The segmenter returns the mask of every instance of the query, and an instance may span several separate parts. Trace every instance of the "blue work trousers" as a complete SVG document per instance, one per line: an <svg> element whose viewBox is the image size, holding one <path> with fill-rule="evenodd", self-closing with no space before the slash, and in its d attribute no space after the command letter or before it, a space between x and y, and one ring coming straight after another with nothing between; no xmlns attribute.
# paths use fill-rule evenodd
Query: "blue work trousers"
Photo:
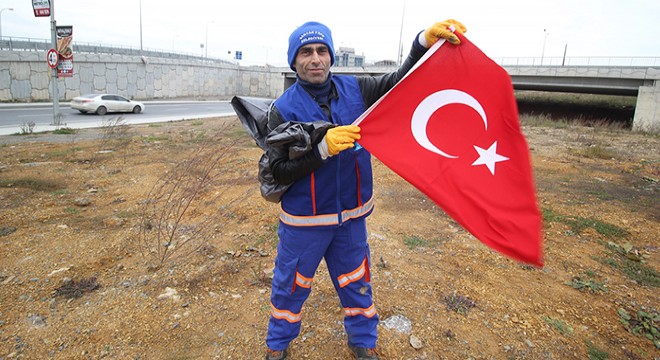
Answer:
<svg viewBox="0 0 660 360"><path fill-rule="evenodd" d="M378 316L373 303L369 269L370 257L365 218L349 220L339 226L297 227L279 223L279 241L271 293L271 312L266 343L271 350L284 350L300 333L303 304L310 294L314 275L323 257L326 262L329 273L344 310L344 324L349 344L357 347L376 348Z"/></svg>

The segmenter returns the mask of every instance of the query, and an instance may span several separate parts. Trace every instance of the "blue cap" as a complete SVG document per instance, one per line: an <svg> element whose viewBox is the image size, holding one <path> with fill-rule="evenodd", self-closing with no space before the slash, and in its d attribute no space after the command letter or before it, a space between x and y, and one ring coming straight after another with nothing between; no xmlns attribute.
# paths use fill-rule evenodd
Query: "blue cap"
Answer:
<svg viewBox="0 0 660 360"><path fill-rule="evenodd" d="M288 58L288 62L291 69L295 71L294 64L299 49L304 45L314 43L321 43L326 45L329 50L331 58L331 66L334 64L335 60L334 46L330 29L326 26L317 22L307 22L294 30L289 37Z"/></svg>

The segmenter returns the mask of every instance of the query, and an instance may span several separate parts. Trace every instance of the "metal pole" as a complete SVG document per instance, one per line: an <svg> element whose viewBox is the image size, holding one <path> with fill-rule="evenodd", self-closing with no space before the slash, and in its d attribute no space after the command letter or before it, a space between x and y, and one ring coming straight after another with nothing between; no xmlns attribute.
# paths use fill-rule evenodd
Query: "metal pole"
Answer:
<svg viewBox="0 0 660 360"><path fill-rule="evenodd" d="M11 8L4 8L0 10L0 41L2 38L2 26L1 22L2 16L2 12L4 12L6 10L12 11L15 9Z"/></svg>
<svg viewBox="0 0 660 360"><path fill-rule="evenodd" d="M401 19L400 36L399 42L398 57L399 60L398 63L399 67L402 63L403 46L402 43L402 35L404 22L405 12L405 0L403 2L402 21Z"/></svg>
<svg viewBox="0 0 660 360"><path fill-rule="evenodd" d="M140 18L140 53L142 56L143 52L143 42L142 23L142 1L140 0L140 4L139 2L140 8L140 12L139 10Z"/></svg>
<svg viewBox="0 0 660 360"><path fill-rule="evenodd" d="M204 57L207 58L208 56L208 27L209 23L214 23L214 21L208 21L206 24L206 30L205 41L205 45L204 47L205 53Z"/></svg>
<svg viewBox="0 0 660 360"><path fill-rule="evenodd" d="M174 52L175 46L175 40L179 35L177 34L173 36L172 41L172 52Z"/></svg>
<svg viewBox="0 0 660 360"><path fill-rule="evenodd" d="M545 35L544 34L543 50L542 48L541 65L540 63L541 67L543 64L544 54L546 42L548 33L546 29L543 30Z"/></svg>
<svg viewBox="0 0 660 360"><path fill-rule="evenodd" d="M61 126L61 116L59 108L59 98L58 81L57 83L58 75L57 68L51 70L52 75L51 82L51 89L53 104L53 121L51 125L57 126ZM57 49L57 39L56 24L54 8L54 0L51 0L50 2L51 10L51 45L53 49Z"/></svg>
<svg viewBox="0 0 660 360"><path fill-rule="evenodd" d="M566 42L565 46L562 62L562 66L566 65L565 64L566 55L567 49L567 44Z"/></svg>

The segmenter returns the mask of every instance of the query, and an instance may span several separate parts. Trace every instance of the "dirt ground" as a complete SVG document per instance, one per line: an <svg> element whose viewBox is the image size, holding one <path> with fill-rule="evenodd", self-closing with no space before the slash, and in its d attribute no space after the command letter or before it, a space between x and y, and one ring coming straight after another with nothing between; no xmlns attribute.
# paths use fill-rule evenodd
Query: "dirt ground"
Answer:
<svg viewBox="0 0 660 360"><path fill-rule="evenodd" d="M278 205L262 200L257 190L256 165L261 153L233 117L135 126L120 130L90 129L67 135L0 136L0 359L263 359L269 308L269 278L276 252ZM660 220L660 137L629 132L576 126L560 127L524 126L531 150L540 206L544 213L545 268L524 266L486 248L413 187L374 159L376 206L367 223L372 254L371 275L379 317L379 350L383 359L660 359L660 351L651 339L627 329L658 329L660 302L658 287ZM350 359L342 323L343 314L323 263L315 276L312 294L304 307L302 332L290 347L291 359ZM182 192L168 200L156 195L190 180L198 191L195 198ZM205 141L223 129L213 148ZM158 267L157 255L173 254ZM192 165L183 161L196 158L204 160ZM155 234L175 234L171 241ZM194 185L208 174L211 181ZM166 211L171 204L184 206Z"/></svg>

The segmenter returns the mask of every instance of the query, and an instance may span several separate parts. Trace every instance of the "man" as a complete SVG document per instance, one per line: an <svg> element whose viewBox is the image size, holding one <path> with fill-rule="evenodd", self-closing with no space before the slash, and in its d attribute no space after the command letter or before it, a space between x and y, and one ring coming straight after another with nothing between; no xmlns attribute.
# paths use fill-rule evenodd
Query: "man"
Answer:
<svg viewBox="0 0 660 360"><path fill-rule="evenodd" d="M321 259L325 258L329 273L344 310L344 324L348 340L348 346L358 359L378 359L376 349L378 316L373 302L370 280L370 256L365 219L373 211L371 158L369 152L354 143L360 139L359 126L349 125L369 107L396 84L438 39L445 39L454 44L459 44L460 40L451 30L465 32L465 27L454 19L436 24L418 34L406 60L396 72L377 77L334 76L330 71L335 59L331 30L319 22L307 22L293 31L289 38L288 63L297 76L297 81L275 101L268 115L269 137L287 132L287 126L293 123L309 123L322 120L331 124L312 146L312 150L294 158L288 149L267 147L270 170L276 183L289 186L281 198L281 206L278 250L272 284L270 318L267 337L267 360L286 360L288 345L300 332L303 304L310 294L314 275Z"/></svg>

